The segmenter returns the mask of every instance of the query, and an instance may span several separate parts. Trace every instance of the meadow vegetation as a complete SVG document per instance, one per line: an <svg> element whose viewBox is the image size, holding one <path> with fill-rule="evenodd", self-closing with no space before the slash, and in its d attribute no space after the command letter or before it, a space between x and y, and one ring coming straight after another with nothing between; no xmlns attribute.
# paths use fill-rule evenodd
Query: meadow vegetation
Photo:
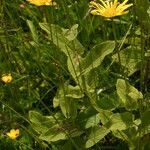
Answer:
<svg viewBox="0 0 150 150"><path fill-rule="evenodd" d="M0 3L0 150L82 150L86 149L93 150L146 150L150 149L150 62L150 0L144 0L54 0L1 0Z"/></svg>

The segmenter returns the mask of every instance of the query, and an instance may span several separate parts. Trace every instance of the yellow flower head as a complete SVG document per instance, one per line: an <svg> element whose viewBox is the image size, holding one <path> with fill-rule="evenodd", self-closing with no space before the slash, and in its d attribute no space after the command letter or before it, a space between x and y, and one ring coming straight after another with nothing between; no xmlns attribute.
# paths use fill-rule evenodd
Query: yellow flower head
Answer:
<svg viewBox="0 0 150 150"><path fill-rule="evenodd" d="M3 74L1 80L6 83L10 83L11 82L13 78L12 78L11 74Z"/></svg>
<svg viewBox="0 0 150 150"><path fill-rule="evenodd" d="M6 133L8 137L14 140L15 139L19 136L19 129L14 130L16 129L11 129L10 132L8 132Z"/></svg>
<svg viewBox="0 0 150 150"><path fill-rule="evenodd" d="M53 2L53 0L27 0L28 2L37 6L41 6L45 5L50 6L56 6L56 2Z"/></svg>
<svg viewBox="0 0 150 150"><path fill-rule="evenodd" d="M94 2L96 1L91 1L90 4L91 9L92 7L91 14L94 15L99 15L104 17L109 18L117 16L123 15L128 13L128 10L126 10L134 4L125 4L129 1L127 0L123 1L125 2L119 3L118 0L98 0L101 2L99 3Z"/></svg>

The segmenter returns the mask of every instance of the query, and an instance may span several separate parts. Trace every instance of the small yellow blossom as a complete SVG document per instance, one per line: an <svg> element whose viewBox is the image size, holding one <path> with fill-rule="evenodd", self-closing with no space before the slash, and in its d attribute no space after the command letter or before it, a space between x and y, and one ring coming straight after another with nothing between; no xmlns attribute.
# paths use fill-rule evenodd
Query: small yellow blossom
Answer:
<svg viewBox="0 0 150 150"><path fill-rule="evenodd" d="M50 6L56 6L57 5L55 1L54 3L53 0L27 0L28 2L37 6L41 6L45 5Z"/></svg>
<svg viewBox="0 0 150 150"><path fill-rule="evenodd" d="M101 2L99 3L94 2L96 1L91 1L90 4L91 9L92 7L91 14L94 15L99 15L104 17L109 18L117 16L123 15L128 13L128 10L126 10L134 4L130 3L132 4L125 4L129 1L127 0L123 1L125 2L119 3L118 0L98 0Z"/></svg>
<svg viewBox="0 0 150 150"><path fill-rule="evenodd" d="M11 82L13 78L12 78L11 74L3 74L1 80L6 83L10 83Z"/></svg>
<svg viewBox="0 0 150 150"><path fill-rule="evenodd" d="M14 130L16 129L11 129L10 132L8 132L6 133L8 137L14 140L15 139L19 136L19 129Z"/></svg>

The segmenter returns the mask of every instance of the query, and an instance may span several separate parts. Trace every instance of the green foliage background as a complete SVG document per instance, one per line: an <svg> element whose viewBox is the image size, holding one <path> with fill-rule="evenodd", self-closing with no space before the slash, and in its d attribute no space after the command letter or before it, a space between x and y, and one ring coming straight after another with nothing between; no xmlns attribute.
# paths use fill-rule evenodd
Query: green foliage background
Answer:
<svg viewBox="0 0 150 150"><path fill-rule="evenodd" d="M116 149L145 150L150 149L150 121L149 117L150 113L150 58L150 4L148 0L134 0L128 1L134 5L128 14L112 19L108 19L98 16L91 16L89 6L89 0L65 0L61 1L57 0L58 8L46 6L38 7L21 0L1 0L0 5L0 76L6 73L11 73L13 80L10 84L6 84L0 81L0 149L4 149L13 150L17 149L21 150L36 149L66 150L103 149ZM11 128L20 129L20 136L15 140L11 140L6 134Z"/></svg>

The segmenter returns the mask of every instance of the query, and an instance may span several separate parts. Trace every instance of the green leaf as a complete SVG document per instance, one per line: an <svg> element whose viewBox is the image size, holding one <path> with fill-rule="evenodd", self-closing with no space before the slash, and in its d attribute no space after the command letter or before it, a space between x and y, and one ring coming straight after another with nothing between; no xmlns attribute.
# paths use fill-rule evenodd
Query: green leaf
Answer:
<svg viewBox="0 0 150 150"><path fill-rule="evenodd" d="M129 128L125 130L120 131L119 129L119 131L117 130L112 131L112 132L114 136L123 140L127 142L129 147L129 149L134 150L139 148L139 149L143 149L141 147L142 146L141 144L146 144L144 143L146 140L147 139L142 139L142 142L143 143L139 144L136 143L139 143L141 140L139 139L145 135L143 131L143 128L140 127L141 123L141 120L139 119L135 119L137 120L134 120L133 124L134 125ZM140 146L140 148L138 147Z"/></svg>
<svg viewBox="0 0 150 150"><path fill-rule="evenodd" d="M138 100L143 98L143 97L142 93L138 91L135 87L131 86L128 82L122 79L118 79L117 82L116 86L117 90L117 93L122 103L127 110L136 110L138 107Z"/></svg>
<svg viewBox="0 0 150 150"><path fill-rule="evenodd" d="M102 43L98 45L97 45L92 49L90 51L87 55L81 62L80 67L82 71L81 70L81 75L85 74L91 71L95 68L99 66L101 64L103 60L108 54L112 53L115 47L115 42L113 41L107 41Z"/></svg>
<svg viewBox="0 0 150 150"><path fill-rule="evenodd" d="M62 120L65 119L61 117L63 116L58 113L56 113L54 117L50 116L44 116L42 115L38 112L34 111L30 111L29 114L29 118L31 122L31 125L35 131L36 131L40 134L39 138L42 140L44 140L48 142L61 140L63 139L67 139L66 134L68 134L68 129L67 127L65 132L64 133L65 127L66 126L62 124ZM77 131L76 129L76 133L78 132L79 133L78 129ZM71 130L75 129L73 128L74 129L69 129ZM75 132L73 132L71 133L75 133Z"/></svg>
<svg viewBox="0 0 150 150"><path fill-rule="evenodd" d="M50 25L45 23L41 23L39 24L42 29L48 33L48 39L54 43L62 52L64 52L68 59L67 58L68 69L74 79L78 82L78 79L77 74L79 74L79 64L82 58L81 57L82 53L83 55L84 49L82 45L81 45L79 41L75 38L77 34L77 25L74 26L70 29L66 29L62 28L57 25L52 24Z"/></svg>
<svg viewBox="0 0 150 150"><path fill-rule="evenodd" d="M34 111L30 111L29 114L29 120L30 120L32 124L31 124L34 130L38 132L38 133L42 133L47 131L48 129L56 124L56 120L51 116L44 116L38 112Z"/></svg>
<svg viewBox="0 0 150 150"><path fill-rule="evenodd" d="M68 45L69 40L66 38L65 37L63 34L62 28L58 27L60 26L55 25L51 24L53 25L50 25L46 23L39 23L40 27L45 31L46 31L48 35L48 39L52 41L56 46L68 56L69 56L71 52L72 55L72 51Z"/></svg>
<svg viewBox="0 0 150 150"><path fill-rule="evenodd" d="M149 8L148 7L147 12L150 18L150 5Z"/></svg>
<svg viewBox="0 0 150 150"><path fill-rule="evenodd" d="M41 134L39 138L48 142L53 142L66 139L70 139L71 138L81 136L79 135L83 134L83 131L80 130L75 126L69 123L65 123L67 122L64 123L60 125L56 125L52 127L51 127L45 132Z"/></svg>
<svg viewBox="0 0 150 150"><path fill-rule="evenodd" d="M82 98L84 95L79 87L80 86L74 86L76 87L67 84L66 82L62 87L59 88L57 93L53 100L53 104L55 108L56 107L60 105L60 107L65 117L69 118L72 117L70 118L75 118L77 114L76 98L77 99Z"/></svg>
<svg viewBox="0 0 150 150"><path fill-rule="evenodd" d="M75 86L67 85L69 86L65 86L66 96L67 97L78 99L83 97L84 95L80 87L79 86Z"/></svg>
<svg viewBox="0 0 150 150"><path fill-rule="evenodd" d="M111 111L105 110L101 110L99 113L100 119L102 124L106 124L110 119L111 115L112 117L113 112Z"/></svg>
<svg viewBox="0 0 150 150"><path fill-rule="evenodd" d="M32 34L32 36L35 42L38 43L38 35L36 31L36 29L32 21L28 20L27 19L27 23L29 27Z"/></svg>
<svg viewBox="0 0 150 150"><path fill-rule="evenodd" d="M106 136L110 131L111 130L106 129L108 128L98 126L94 126L96 127L91 128L90 135L89 133L88 139L85 144L85 148L89 148L93 146Z"/></svg>
<svg viewBox="0 0 150 150"><path fill-rule="evenodd" d="M120 103L116 98L117 97L116 93L110 93L110 94L109 96L105 94L104 95L100 95L100 96L94 91L90 91L92 92L88 93L89 99L91 103L92 106L100 113L102 112L100 111L107 110L113 110L118 107Z"/></svg>
<svg viewBox="0 0 150 150"><path fill-rule="evenodd" d="M96 110L91 107L89 107L83 111L81 111L78 115L76 119L76 124L77 124L81 127L79 128L86 129L92 127L100 123L100 119L99 115Z"/></svg>
<svg viewBox="0 0 150 150"><path fill-rule="evenodd" d="M60 107L63 113L66 118L75 118L77 114L77 109L75 100L71 98L68 98L64 96L65 97L63 97L59 100L60 104Z"/></svg>
<svg viewBox="0 0 150 150"><path fill-rule="evenodd" d="M45 31L48 33L48 39L50 40L58 47L68 56L72 54L75 55L75 53L79 55L82 55L84 51L84 47L81 45L79 41L76 44L77 38L76 40L77 32L77 25L74 26L70 29L65 29L60 27L60 26L52 24L43 23L39 23L40 27ZM71 43L72 42L74 43Z"/></svg>
<svg viewBox="0 0 150 150"><path fill-rule="evenodd" d="M98 99L97 100L97 104L99 107L100 108L104 110L113 110L118 107L120 103L118 99L116 98L117 96L116 92L112 92L114 93L109 93L109 96L106 92L106 94L100 93Z"/></svg>
<svg viewBox="0 0 150 150"><path fill-rule="evenodd" d="M65 97L77 99L83 98L84 95L80 87L78 86L74 86L66 84L63 86L63 88L58 89L58 91L56 95L53 100L53 104L54 108L58 107L59 105L59 98L60 100L63 96L64 98L63 93L65 93Z"/></svg>
<svg viewBox="0 0 150 150"><path fill-rule="evenodd" d="M84 129L87 129L96 125L100 123L100 119L99 114L95 114L97 115L92 115L87 118L78 118L80 119L78 123L81 125L79 126L84 126Z"/></svg>
<svg viewBox="0 0 150 150"><path fill-rule="evenodd" d="M77 28L78 30L78 24L73 25L70 29L63 29L63 33L66 38L70 41L74 40L77 36L78 32Z"/></svg>
<svg viewBox="0 0 150 150"><path fill-rule="evenodd" d="M77 36L75 36L77 33L76 26L74 26L70 29L64 29L56 25L49 25L44 23L40 23L40 27L45 31L48 33L49 37L48 37L59 49L65 53L68 59L67 60L68 69L72 76L78 84L82 81L80 76L90 71L94 68L99 66L105 57L105 56L109 54L114 50L115 46L115 42L111 41L108 41L100 44L94 47L84 59L82 57L83 51L84 53L84 49L83 47L75 37Z"/></svg>
<svg viewBox="0 0 150 150"><path fill-rule="evenodd" d="M100 119L99 114L97 114L88 118L87 119L86 123L85 124L85 129L92 127L100 123Z"/></svg>
<svg viewBox="0 0 150 150"><path fill-rule="evenodd" d="M53 100L53 107L55 108L59 106L60 105L59 101L59 97L60 96L56 95Z"/></svg>
<svg viewBox="0 0 150 150"><path fill-rule="evenodd" d="M139 65L141 61L141 51L140 47L129 46L131 47L127 47L126 49L120 51L119 53L119 57L118 58L118 54L115 54L112 56L113 60L119 63L126 68L125 72L130 76L131 75L136 71L139 69Z"/></svg>
<svg viewBox="0 0 150 150"><path fill-rule="evenodd" d="M124 130L128 128L133 125L134 115L133 117L132 113L126 112L124 113L116 113L112 115L111 115L110 119L104 126L109 129L113 131L116 130Z"/></svg>
<svg viewBox="0 0 150 150"><path fill-rule="evenodd" d="M127 142L128 144L128 146L130 150L134 150L138 148L136 148L138 141L139 143L137 136L137 132L135 128L130 128L124 131L118 131L116 130L112 132L115 137L122 139L122 140Z"/></svg>
<svg viewBox="0 0 150 150"><path fill-rule="evenodd" d="M51 128L50 128L45 132L44 132L38 137L42 140L44 140L48 142L54 142L59 140L63 140L66 139L66 135L64 131L62 131L64 130L58 127L60 126L55 126Z"/></svg>
<svg viewBox="0 0 150 150"><path fill-rule="evenodd" d="M78 55L74 56L76 57L70 55L69 57L68 55L67 63L68 69L70 73L77 83L78 85L82 83L82 81L80 75L80 70L79 65L82 58Z"/></svg>

